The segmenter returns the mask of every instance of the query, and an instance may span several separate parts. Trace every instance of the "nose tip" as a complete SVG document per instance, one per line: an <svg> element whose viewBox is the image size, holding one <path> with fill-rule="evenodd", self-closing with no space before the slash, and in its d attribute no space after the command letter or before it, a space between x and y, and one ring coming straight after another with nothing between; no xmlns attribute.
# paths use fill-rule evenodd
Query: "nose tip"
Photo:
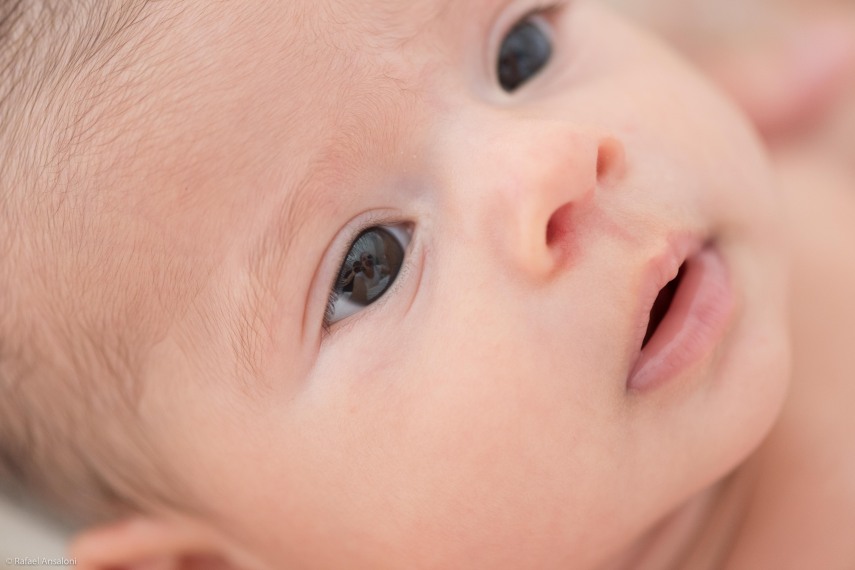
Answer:
<svg viewBox="0 0 855 570"><path fill-rule="evenodd" d="M498 267L512 278L540 281L551 278L572 264L574 254L596 230L596 211L608 202L597 197L620 184L626 167L624 144L612 133L564 120L540 120L525 116L520 118L489 114L483 119L477 114L475 123L460 121L450 132L459 136L441 150L440 156L450 164L447 192L442 195L449 200L451 219L460 222L450 227L465 239L464 243L472 243L491 252L484 258L495 260Z"/></svg>

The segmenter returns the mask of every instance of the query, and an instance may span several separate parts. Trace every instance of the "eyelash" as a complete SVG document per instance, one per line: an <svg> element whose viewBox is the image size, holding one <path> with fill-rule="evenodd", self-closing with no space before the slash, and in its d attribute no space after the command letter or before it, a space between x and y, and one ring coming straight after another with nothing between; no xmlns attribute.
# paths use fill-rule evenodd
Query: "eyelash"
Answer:
<svg viewBox="0 0 855 570"><path fill-rule="evenodd" d="M335 280L330 287L330 293L328 297L322 321L322 329L325 337L331 335L331 326L330 321L331 317L334 313L335 304L338 300L339 295L335 288Z"/></svg>
<svg viewBox="0 0 855 570"><path fill-rule="evenodd" d="M536 3L534 7L527 13L525 17L530 17L538 15L545 15L547 16L556 11L565 7L574 0L543 0L543 1Z"/></svg>
<svg viewBox="0 0 855 570"><path fill-rule="evenodd" d="M337 258L337 267L341 268L345 261L348 253L359 236L364 232L374 227L384 227L402 225L405 221L385 218L381 216L375 216L363 221L360 225L348 232L347 238L343 243L343 247L338 250ZM339 274L338 269L332 280L328 285L329 294L327 298L322 324L323 337L329 337L332 333L330 319L339 296L335 286ZM409 255L405 255L400 271L399 278L404 276L408 263ZM398 284L391 285L392 289Z"/></svg>

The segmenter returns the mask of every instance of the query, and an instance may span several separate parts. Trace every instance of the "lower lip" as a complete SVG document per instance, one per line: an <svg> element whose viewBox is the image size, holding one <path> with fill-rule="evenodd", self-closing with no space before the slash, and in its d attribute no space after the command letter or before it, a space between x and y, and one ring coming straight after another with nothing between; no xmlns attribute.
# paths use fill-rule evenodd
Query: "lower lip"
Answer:
<svg viewBox="0 0 855 570"><path fill-rule="evenodd" d="M627 388L633 390L647 390L664 383L677 376L710 353L724 334L733 312L735 303L727 266L719 252L713 247L706 247L687 260L684 273L675 297L665 317L647 344L641 351L627 381Z"/></svg>

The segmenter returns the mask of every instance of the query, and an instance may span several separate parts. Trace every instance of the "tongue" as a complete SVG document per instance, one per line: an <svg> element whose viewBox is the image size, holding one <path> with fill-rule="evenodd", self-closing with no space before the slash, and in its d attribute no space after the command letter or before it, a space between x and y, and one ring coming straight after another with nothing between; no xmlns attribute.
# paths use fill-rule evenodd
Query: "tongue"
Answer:
<svg viewBox="0 0 855 570"><path fill-rule="evenodd" d="M646 333L642 343L642 350L653 335L669 309L675 295L684 271L684 266L681 266L676 277L665 286L659 293L652 307Z"/></svg>

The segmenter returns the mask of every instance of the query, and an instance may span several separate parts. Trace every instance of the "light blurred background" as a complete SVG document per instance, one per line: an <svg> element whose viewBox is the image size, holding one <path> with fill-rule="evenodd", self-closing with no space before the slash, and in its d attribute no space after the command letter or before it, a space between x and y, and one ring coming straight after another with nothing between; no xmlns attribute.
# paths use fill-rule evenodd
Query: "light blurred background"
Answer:
<svg viewBox="0 0 855 570"><path fill-rule="evenodd" d="M24 507L14 504L4 496L0 496L0 560L4 568L21 568L25 566L13 563L15 558L23 558L40 559L44 558L55 559L62 558L66 553L66 542L64 534L60 529L50 526L48 522ZM69 566L45 565L27 565L26 568L66 568ZM7 563L11 557L12 564Z"/></svg>

